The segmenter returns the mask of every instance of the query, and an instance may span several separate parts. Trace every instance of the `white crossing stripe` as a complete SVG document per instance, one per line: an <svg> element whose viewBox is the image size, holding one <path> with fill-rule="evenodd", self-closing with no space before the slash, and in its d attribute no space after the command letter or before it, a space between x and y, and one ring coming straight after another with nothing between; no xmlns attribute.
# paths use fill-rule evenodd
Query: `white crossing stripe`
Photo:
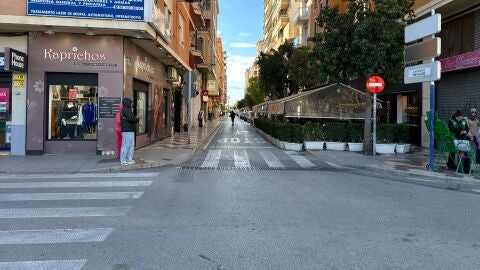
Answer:
<svg viewBox="0 0 480 270"><path fill-rule="evenodd" d="M235 167L247 168L251 167L247 153L245 150L241 150L243 151L234 151L234 159Z"/></svg>
<svg viewBox="0 0 480 270"><path fill-rule="evenodd" d="M62 179L85 178L138 178L157 177L161 174L157 173L103 173L105 174L99 173L81 173L77 174L0 174L0 179Z"/></svg>
<svg viewBox="0 0 480 270"><path fill-rule="evenodd" d="M270 168L284 168L284 166L278 159L271 151L264 150L260 150L259 152L262 157Z"/></svg>
<svg viewBox="0 0 480 270"><path fill-rule="evenodd" d="M81 270L87 261L88 260L52 260L50 261L34 261L12 262L0 262L0 269L5 270Z"/></svg>
<svg viewBox="0 0 480 270"><path fill-rule="evenodd" d="M92 228L88 229L64 229L42 230L24 230L4 231L0 231L0 245L38 244L66 243L81 242L102 242L110 235L113 229L111 228Z"/></svg>
<svg viewBox="0 0 480 270"><path fill-rule="evenodd" d="M103 200L126 199L137 199L141 197L144 192L85 192L83 193L10 193L6 194L4 193L0 194L0 201L27 201L50 200Z"/></svg>
<svg viewBox="0 0 480 270"><path fill-rule="evenodd" d="M83 187L87 188L88 187L141 187L150 186L153 181L97 181L95 182L35 182L13 183L0 183L0 189L29 188L64 188Z"/></svg>
<svg viewBox="0 0 480 270"><path fill-rule="evenodd" d="M0 219L28 218L55 218L78 217L96 217L111 216L109 217L118 216L126 216L127 212L132 208L130 207L75 207L73 208L22 208L0 209Z"/></svg>
<svg viewBox="0 0 480 270"><path fill-rule="evenodd" d="M202 165L202 167L206 167L210 168L214 167L214 168L218 167L221 155L221 150L209 150L205 160L204 161Z"/></svg>
<svg viewBox="0 0 480 270"><path fill-rule="evenodd" d="M285 153L298 164L303 168L311 168L316 166L306 158L305 157L300 155L296 152L286 151L283 152Z"/></svg>

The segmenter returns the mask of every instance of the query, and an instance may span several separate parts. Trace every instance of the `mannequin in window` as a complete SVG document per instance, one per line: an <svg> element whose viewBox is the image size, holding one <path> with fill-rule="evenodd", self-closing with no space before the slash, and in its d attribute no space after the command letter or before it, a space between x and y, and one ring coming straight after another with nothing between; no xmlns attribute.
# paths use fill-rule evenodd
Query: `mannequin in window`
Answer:
<svg viewBox="0 0 480 270"><path fill-rule="evenodd" d="M60 96L63 98L68 98L69 92L66 86L64 85L63 84L60 88Z"/></svg>
<svg viewBox="0 0 480 270"><path fill-rule="evenodd" d="M63 109L62 126L63 124L66 128L66 132L69 138L71 139L75 138L75 132L77 123L78 115L78 108L76 104L71 101L66 103Z"/></svg>
<svg viewBox="0 0 480 270"><path fill-rule="evenodd" d="M84 131L90 134L94 133L97 120L96 110L96 106L92 101L90 98L89 101L85 104L82 107L83 120L85 129Z"/></svg>

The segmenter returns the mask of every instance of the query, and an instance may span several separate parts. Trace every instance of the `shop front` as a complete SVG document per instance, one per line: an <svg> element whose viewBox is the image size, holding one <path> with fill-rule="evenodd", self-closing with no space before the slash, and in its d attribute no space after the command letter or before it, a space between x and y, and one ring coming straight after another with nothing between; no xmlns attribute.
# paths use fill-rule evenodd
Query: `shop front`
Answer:
<svg viewBox="0 0 480 270"><path fill-rule="evenodd" d="M132 99L134 113L139 119L136 132L136 148L141 147L163 138L170 136L170 130L172 126L171 119L172 88L170 83L166 80L166 67L156 59L130 40L125 38L125 74L124 79L125 91L124 96Z"/></svg>
<svg viewBox="0 0 480 270"><path fill-rule="evenodd" d="M91 36L68 34L59 34L51 35L31 34L29 42L29 48L27 122L27 154L101 154L112 153L116 150L115 124L114 117L123 93L123 71L124 67L123 50L123 37Z"/></svg>

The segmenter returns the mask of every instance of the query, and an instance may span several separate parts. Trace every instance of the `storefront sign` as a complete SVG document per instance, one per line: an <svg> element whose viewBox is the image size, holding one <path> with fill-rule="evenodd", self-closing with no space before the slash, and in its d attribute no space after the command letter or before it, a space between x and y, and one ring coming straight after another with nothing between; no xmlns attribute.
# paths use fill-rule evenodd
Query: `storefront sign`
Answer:
<svg viewBox="0 0 480 270"><path fill-rule="evenodd" d="M0 113L7 113L9 108L9 88L0 88Z"/></svg>
<svg viewBox="0 0 480 270"><path fill-rule="evenodd" d="M167 43L171 41L171 26L165 13L159 8L157 6L154 1L152 1L151 6L146 8L146 20Z"/></svg>
<svg viewBox="0 0 480 270"><path fill-rule="evenodd" d="M78 98L77 97L78 91L75 89L70 89L69 92L69 99L73 100Z"/></svg>
<svg viewBox="0 0 480 270"><path fill-rule="evenodd" d="M13 72L12 79L12 86L15 88L24 88L25 86L25 74L23 73L17 72Z"/></svg>
<svg viewBox="0 0 480 270"><path fill-rule="evenodd" d="M475 51L477 52L473 52L460 55L447 58L443 59L440 60L442 69L442 72L444 72L463 69L475 67L480 66L480 51Z"/></svg>
<svg viewBox="0 0 480 270"><path fill-rule="evenodd" d="M7 144L11 144L12 139L11 132L11 121L7 121L9 122L6 122L5 129L5 143Z"/></svg>
<svg viewBox="0 0 480 270"><path fill-rule="evenodd" d="M6 49L5 47L4 62L4 69L7 70L17 71L24 72L26 71L27 59L27 55L24 53L7 47Z"/></svg>
<svg viewBox="0 0 480 270"><path fill-rule="evenodd" d="M423 82L434 81L440 80L441 76L441 67L439 61L435 61L435 62L424 64L407 67L404 70L404 83L407 84Z"/></svg>
<svg viewBox="0 0 480 270"><path fill-rule="evenodd" d="M5 63L4 54L5 53L0 53L0 71L3 70L4 70Z"/></svg>
<svg viewBox="0 0 480 270"><path fill-rule="evenodd" d="M121 98L113 97L100 97L99 100L99 118L115 118L116 113L119 112L119 105L121 101Z"/></svg>
<svg viewBox="0 0 480 270"><path fill-rule="evenodd" d="M155 72L153 65L151 65L148 58L146 56L143 60L139 57L141 56L137 56L135 63L135 68L138 70L152 74L156 73Z"/></svg>
<svg viewBox="0 0 480 270"><path fill-rule="evenodd" d="M216 80L208 80L207 83L207 89L209 93L209 94L214 96L219 94L218 91L218 90L216 86Z"/></svg>
<svg viewBox="0 0 480 270"><path fill-rule="evenodd" d="M27 0L27 15L62 17L89 18L102 19L129 20L140 21L144 21L144 6L146 1L142 0L129 0L113 1L99 0L95 1L89 0L50 1Z"/></svg>

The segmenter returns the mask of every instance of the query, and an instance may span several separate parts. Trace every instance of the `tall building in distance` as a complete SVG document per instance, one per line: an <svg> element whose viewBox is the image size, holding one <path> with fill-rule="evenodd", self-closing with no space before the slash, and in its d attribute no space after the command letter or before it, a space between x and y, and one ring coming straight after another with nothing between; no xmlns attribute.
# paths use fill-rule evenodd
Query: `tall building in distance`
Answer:
<svg viewBox="0 0 480 270"><path fill-rule="evenodd" d="M293 41L297 33L297 27L296 27L293 19L297 8L301 6L301 2L290 0L264 0L264 25L263 29L264 35L261 45L261 51L265 53L273 49L278 49L278 47L286 41Z"/></svg>

